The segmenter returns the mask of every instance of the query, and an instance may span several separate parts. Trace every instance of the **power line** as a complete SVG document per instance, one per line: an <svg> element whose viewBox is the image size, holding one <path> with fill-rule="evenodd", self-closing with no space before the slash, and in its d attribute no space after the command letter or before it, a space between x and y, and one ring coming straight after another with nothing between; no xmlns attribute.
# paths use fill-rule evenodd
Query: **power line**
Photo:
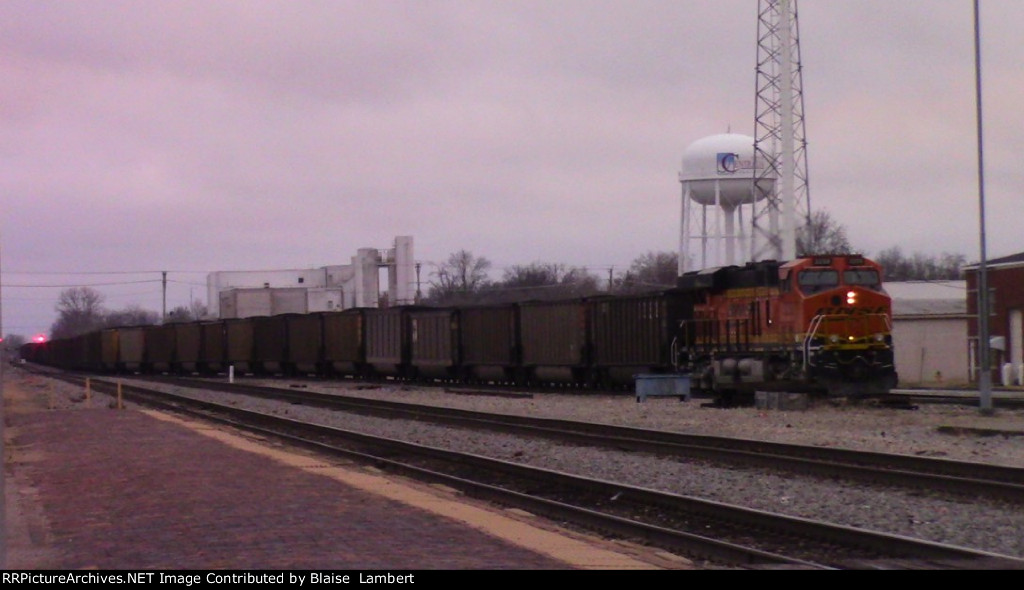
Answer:
<svg viewBox="0 0 1024 590"><path fill-rule="evenodd" d="M2 271L2 275L60 275L64 276L87 275L115 275L138 274L158 274L164 272L199 274L209 274L214 271L198 270L177 270L169 269L167 270L139 270L117 271L10 271L6 270Z"/></svg>
<svg viewBox="0 0 1024 590"><path fill-rule="evenodd" d="M31 284L9 284L5 283L3 287L16 288L65 288L86 287L113 286L152 283L160 283L161 279L151 279L147 280L98 283L59 284L49 284L45 285Z"/></svg>

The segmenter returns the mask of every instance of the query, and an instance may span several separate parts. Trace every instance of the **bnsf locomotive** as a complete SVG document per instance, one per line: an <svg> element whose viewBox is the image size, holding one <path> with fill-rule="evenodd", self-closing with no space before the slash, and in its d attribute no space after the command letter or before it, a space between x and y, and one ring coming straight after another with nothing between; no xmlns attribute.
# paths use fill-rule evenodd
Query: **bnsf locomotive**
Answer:
<svg viewBox="0 0 1024 590"><path fill-rule="evenodd" d="M232 368L236 373L335 376L455 382L503 382L530 385L562 384L579 388L630 387L638 373L688 373L692 390L723 399L764 389L809 390L848 397L884 393L896 385L891 334L891 304L881 285L879 265L859 256L838 255L804 258L784 263L768 261L704 270L683 275L674 289L653 293L459 307L393 307L108 329L72 338L24 346L25 359L69 369L110 372L224 373Z"/></svg>
<svg viewBox="0 0 1024 590"><path fill-rule="evenodd" d="M802 258L784 263L765 261L738 267L715 268L686 274L679 279L680 290L694 295L693 316L682 321L678 344L680 365L692 373L694 388L725 393L746 392L764 388L809 389L839 396L884 394L897 385L891 329L891 300L881 285L881 266L861 256L837 255Z"/></svg>

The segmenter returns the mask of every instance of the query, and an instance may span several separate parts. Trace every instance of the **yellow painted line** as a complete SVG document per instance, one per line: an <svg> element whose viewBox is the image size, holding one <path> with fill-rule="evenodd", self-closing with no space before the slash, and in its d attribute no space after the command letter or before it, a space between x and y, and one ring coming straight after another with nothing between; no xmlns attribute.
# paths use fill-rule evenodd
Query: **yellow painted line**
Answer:
<svg viewBox="0 0 1024 590"><path fill-rule="evenodd" d="M394 478L385 477L361 470L351 469L325 463L324 460L268 447L253 440L205 425L149 410L141 410L146 414L157 419L177 424L238 449L262 455L286 465L328 477L349 486L454 520L511 543L549 556L565 563L570 568L627 570L650 569L693 569L690 560L662 552L656 553L650 561L638 558L637 554L650 552L644 548L607 542L599 539L582 539L567 531L550 530L524 521L534 517L521 511L498 511L473 505L456 498L457 494L440 486L424 486L428 491L400 482ZM616 546L621 550L614 550L599 545Z"/></svg>

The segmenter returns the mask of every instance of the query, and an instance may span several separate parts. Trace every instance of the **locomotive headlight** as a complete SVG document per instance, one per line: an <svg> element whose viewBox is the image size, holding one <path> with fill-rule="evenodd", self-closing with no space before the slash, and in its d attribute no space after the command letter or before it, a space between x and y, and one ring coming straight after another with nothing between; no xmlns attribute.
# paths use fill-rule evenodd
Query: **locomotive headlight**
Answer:
<svg viewBox="0 0 1024 590"><path fill-rule="evenodd" d="M884 334L880 333L877 333L873 335L873 339L877 342L879 343L883 342L885 338Z"/></svg>
<svg viewBox="0 0 1024 590"><path fill-rule="evenodd" d="M838 343L840 339L840 338L838 334L832 334L830 337L830 341L834 344Z"/></svg>
<svg viewBox="0 0 1024 590"><path fill-rule="evenodd" d="M848 291L846 294L846 303L849 305L853 305L856 303L857 293L854 291Z"/></svg>

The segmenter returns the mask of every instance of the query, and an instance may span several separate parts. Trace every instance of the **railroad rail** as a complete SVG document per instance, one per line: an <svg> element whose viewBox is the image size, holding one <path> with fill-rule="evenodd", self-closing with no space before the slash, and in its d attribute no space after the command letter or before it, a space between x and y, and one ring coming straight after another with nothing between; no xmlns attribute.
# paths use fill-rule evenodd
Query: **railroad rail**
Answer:
<svg viewBox="0 0 1024 590"><path fill-rule="evenodd" d="M901 404L907 406L911 406L922 404L937 404L979 407L979 395L978 391L962 390L934 390L898 389L878 398L878 403ZM1003 409L1024 409L1024 390L1007 389L993 392L992 399L994 406Z"/></svg>
<svg viewBox="0 0 1024 590"><path fill-rule="evenodd" d="M123 386L125 395L137 401L177 411L184 411L332 454L341 453L391 472L444 484L472 495L573 523L614 536L624 536L711 561L746 567L863 568L1024 568L1024 560L957 547L776 514L561 473L553 471L300 422L230 406L205 402L133 385ZM113 392L116 383L94 380L95 388Z"/></svg>
<svg viewBox="0 0 1024 590"><path fill-rule="evenodd" d="M181 387L208 389L389 418L404 418L462 427L547 438L584 445L618 448L681 458L706 460L725 464L767 468L826 478L843 478L860 482L976 497L1024 503L1024 469L1006 466L828 447L809 446L725 437L681 433L558 419L489 413L344 395L309 392L289 388L193 379L144 377L144 379Z"/></svg>

